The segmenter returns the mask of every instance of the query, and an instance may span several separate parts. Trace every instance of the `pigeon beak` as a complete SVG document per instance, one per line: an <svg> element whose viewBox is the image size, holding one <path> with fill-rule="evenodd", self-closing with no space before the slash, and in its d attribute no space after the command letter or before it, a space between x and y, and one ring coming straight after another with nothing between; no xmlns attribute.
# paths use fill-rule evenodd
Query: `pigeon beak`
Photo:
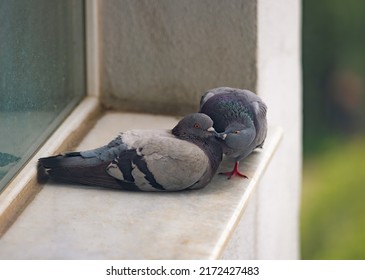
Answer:
<svg viewBox="0 0 365 280"><path fill-rule="evenodd" d="M225 132L221 133L217 133L218 137L223 140L225 140L227 136L227 133L223 133Z"/></svg>
<svg viewBox="0 0 365 280"><path fill-rule="evenodd" d="M217 138L218 136L219 138L219 134L217 133L213 127L210 127L206 130L209 132L213 132Z"/></svg>

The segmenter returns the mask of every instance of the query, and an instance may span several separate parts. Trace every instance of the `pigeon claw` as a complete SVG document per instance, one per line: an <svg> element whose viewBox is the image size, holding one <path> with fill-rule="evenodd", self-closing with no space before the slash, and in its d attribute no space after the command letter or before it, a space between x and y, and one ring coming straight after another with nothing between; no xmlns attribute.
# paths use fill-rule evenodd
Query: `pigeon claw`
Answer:
<svg viewBox="0 0 365 280"><path fill-rule="evenodd" d="M232 177L237 176L248 179L248 178L245 174L241 173L238 169L238 162L236 162L233 170L229 172L221 172L218 174L228 176L227 180L228 179L231 179Z"/></svg>

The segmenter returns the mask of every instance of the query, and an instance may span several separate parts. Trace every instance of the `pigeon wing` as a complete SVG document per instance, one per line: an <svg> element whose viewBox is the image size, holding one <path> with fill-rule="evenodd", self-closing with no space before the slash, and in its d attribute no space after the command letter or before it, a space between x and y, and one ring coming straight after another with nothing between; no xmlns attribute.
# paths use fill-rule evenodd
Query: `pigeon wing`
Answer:
<svg viewBox="0 0 365 280"><path fill-rule="evenodd" d="M130 148L129 152L122 152L118 158L107 167L107 172L112 176L119 180L132 182L140 189L146 191L157 191L162 190L175 191L190 188L194 188L200 181L203 176L208 173L209 165L209 160L205 153L198 146L187 141L178 139L169 132L156 130L146 131L133 130L122 135L123 140ZM128 153L134 155L125 156Z"/></svg>

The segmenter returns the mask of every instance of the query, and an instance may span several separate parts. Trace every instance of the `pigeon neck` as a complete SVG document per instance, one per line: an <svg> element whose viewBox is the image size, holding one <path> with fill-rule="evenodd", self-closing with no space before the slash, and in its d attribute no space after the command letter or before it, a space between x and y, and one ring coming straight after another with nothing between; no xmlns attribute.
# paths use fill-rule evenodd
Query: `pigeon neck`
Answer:
<svg viewBox="0 0 365 280"><path fill-rule="evenodd" d="M213 137L203 140L192 139L189 141L197 145L202 149L209 159L211 168L213 173L215 173L219 165L222 160L223 155L223 151L222 146L218 139L214 138L216 137Z"/></svg>
<svg viewBox="0 0 365 280"><path fill-rule="evenodd" d="M240 130L242 131L246 130L255 129L255 127L254 123L251 118L247 117L236 121L232 122L226 127L225 131L231 131Z"/></svg>
<svg viewBox="0 0 365 280"><path fill-rule="evenodd" d="M254 128L254 123L252 118L250 114L247 114L243 113L243 115L241 115L238 121L238 123L239 123L245 127L246 128Z"/></svg>

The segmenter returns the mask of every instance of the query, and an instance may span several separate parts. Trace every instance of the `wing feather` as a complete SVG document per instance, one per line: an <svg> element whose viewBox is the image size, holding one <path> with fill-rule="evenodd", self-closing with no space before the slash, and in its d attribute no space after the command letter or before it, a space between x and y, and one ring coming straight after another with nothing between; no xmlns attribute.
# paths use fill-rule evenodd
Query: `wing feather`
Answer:
<svg viewBox="0 0 365 280"><path fill-rule="evenodd" d="M132 145L140 151L141 155L146 163L148 170L153 174L155 181L167 190L177 190L190 187L197 183L207 171L209 166L209 160L205 153L196 145L186 141L178 139L170 134L166 134L158 137L149 137L141 138Z"/></svg>

